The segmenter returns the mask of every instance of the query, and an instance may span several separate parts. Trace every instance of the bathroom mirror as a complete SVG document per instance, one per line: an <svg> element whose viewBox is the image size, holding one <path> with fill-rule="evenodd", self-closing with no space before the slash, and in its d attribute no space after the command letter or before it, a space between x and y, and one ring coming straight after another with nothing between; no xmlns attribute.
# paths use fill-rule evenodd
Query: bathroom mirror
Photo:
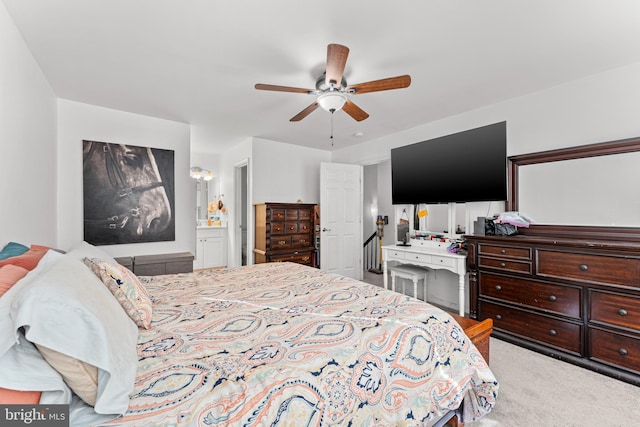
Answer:
<svg viewBox="0 0 640 427"><path fill-rule="evenodd" d="M207 210L209 198L209 190L210 184L213 180L209 181L202 179L195 180L196 192L196 219L201 221L207 219Z"/></svg>

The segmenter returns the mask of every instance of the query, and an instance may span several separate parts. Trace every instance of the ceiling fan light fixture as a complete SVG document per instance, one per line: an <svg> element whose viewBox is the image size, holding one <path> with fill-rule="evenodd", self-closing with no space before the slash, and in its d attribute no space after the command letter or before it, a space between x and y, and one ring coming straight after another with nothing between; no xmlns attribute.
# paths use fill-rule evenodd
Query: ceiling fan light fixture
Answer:
<svg viewBox="0 0 640 427"><path fill-rule="evenodd" d="M317 101L320 106L326 111L330 112L334 112L339 110L343 107L346 102L347 98L346 94L338 91L330 91L321 94L317 97Z"/></svg>

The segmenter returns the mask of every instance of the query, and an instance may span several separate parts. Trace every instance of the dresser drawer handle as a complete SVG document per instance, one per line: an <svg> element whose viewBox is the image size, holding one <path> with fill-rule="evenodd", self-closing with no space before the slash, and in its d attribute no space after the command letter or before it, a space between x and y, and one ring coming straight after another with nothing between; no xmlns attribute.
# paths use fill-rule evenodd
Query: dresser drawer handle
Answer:
<svg viewBox="0 0 640 427"><path fill-rule="evenodd" d="M498 320L501 320L502 318L503 317L499 314L498 314L494 317Z"/></svg>
<svg viewBox="0 0 640 427"><path fill-rule="evenodd" d="M506 254L506 250L504 249L503 249L499 252L502 254Z"/></svg>
<svg viewBox="0 0 640 427"><path fill-rule="evenodd" d="M582 271L587 271L588 269L588 265L584 264L583 264L579 266L579 269Z"/></svg>
<svg viewBox="0 0 640 427"><path fill-rule="evenodd" d="M627 316L628 314L627 310L623 309L619 309L617 313L621 316Z"/></svg>
<svg viewBox="0 0 640 427"><path fill-rule="evenodd" d="M549 301L554 302L558 299L557 298L555 295L551 295L550 297L549 295Z"/></svg>
<svg viewBox="0 0 640 427"><path fill-rule="evenodd" d="M624 356L628 355L628 351L624 348L620 348L618 351L618 352L620 355Z"/></svg>
<svg viewBox="0 0 640 427"><path fill-rule="evenodd" d="M496 285L495 288L495 289L499 291L503 288L499 285Z"/></svg>
<svg viewBox="0 0 640 427"><path fill-rule="evenodd" d="M278 244L281 245L285 245L286 243L286 241L278 241Z"/></svg>
<svg viewBox="0 0 640 427"><path fill-rule="evenodd" d="M502 262L498 265L500 265L500 267L506 267L506 263Z"/></svg>
<svg viewBox="0 0 640 427"><path fill-rule="evenodd" d="M549 335L554 336L558 335L557 334L557 331L553 329L552 328L549 332Z"/></svg>

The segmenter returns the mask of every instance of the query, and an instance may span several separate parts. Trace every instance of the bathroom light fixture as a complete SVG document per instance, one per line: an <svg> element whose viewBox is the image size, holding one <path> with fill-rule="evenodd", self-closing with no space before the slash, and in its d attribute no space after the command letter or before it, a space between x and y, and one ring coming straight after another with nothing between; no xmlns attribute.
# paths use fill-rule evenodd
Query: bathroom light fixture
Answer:
<svg viewBox="0 0 640 427"><path fill-rule="evenodd" d="M203 169L199 167L191 167L190 172L190 176L195 179L200 179L202 178L207 181L212 180L213 176L212 172L208 170Z"/></svg>

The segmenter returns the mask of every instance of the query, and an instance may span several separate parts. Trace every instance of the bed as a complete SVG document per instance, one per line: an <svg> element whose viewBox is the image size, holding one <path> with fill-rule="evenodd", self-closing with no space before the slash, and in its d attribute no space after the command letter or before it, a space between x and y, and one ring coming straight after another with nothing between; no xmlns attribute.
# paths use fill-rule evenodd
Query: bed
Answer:
<svg viewBox="0 0 640 427"><path fill-rule="evenodd" d="M490 412L497 398L498 384L484 357L451 314L419 300L352 279L293 263L273 263L176 275L136 277L117 268L120 282L137 281L139 288L127 307L110 289L103 272L116 269L114 260L87 244L64 255L47 253L37 267L0 298L0 315L9 317L0 334L0 364L28 353L33 360L48 349L97 370L97 388L90 405L70 383L54 362L42 390L41 402L71 402L71 425L138 426L158 425L229 426L438 426L454 415L460 423L476 420ZM62 304L68 305L45 315L58 319L57 331L73 330L73 334L52 332L41 314L32 313L44 302ZM0 379L0 387L28 389L26 385ZM135 298L148 300L148 306L135 310ZM65 381L54 381L58 373Z"/></svg>

